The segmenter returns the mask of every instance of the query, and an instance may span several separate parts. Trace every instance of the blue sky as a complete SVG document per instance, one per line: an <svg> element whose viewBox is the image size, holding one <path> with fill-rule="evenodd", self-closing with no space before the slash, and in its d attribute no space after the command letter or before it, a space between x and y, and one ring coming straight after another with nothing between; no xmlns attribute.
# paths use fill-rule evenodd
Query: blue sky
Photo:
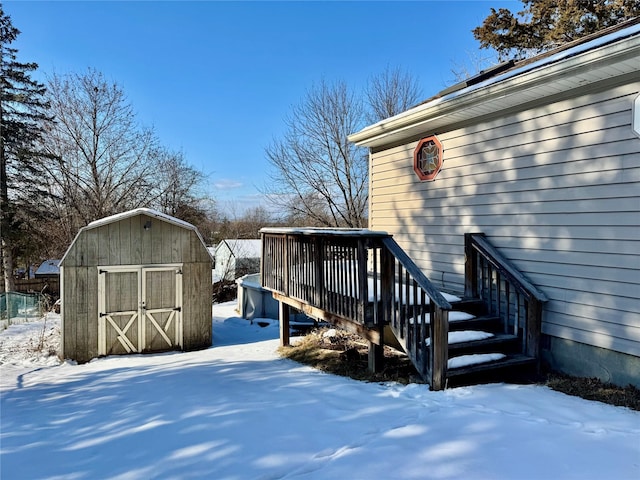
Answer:
<svg viewBox="0 0 640 480"><path fill-rule="evenodd" d="M485 56L471 32L489 13L491 7L521 10L521 1L497 1L329 2L171 2L167 1L115 2L4 1L5 11L22 33L15 44L20 60L39 63L38 79L44 82L45 74L79 72L93 67L121 85L143 124L153 126L164 147L183 151L188 162L208 174L208 192L232 215L263 202L259 190L268 179L264 148L283 132L283 119L314 82L344 80L354 89L361 90L371 76L381 72L388 66L401 68L416 76L426 99L456 81L450 70L472 62L472 57Z"/></svg>

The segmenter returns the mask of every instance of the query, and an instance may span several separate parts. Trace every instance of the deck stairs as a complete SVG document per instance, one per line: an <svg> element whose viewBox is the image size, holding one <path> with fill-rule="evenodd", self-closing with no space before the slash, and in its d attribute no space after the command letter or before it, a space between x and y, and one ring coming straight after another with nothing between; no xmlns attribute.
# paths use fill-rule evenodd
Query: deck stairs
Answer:
<svg viewBox="0 0 640 480"><path fill-rule="evenodd" d="M388 233L363 230L289 229L262 229L261 283L280 303L281 345L289 343L289 307L296 308L317 319L343 326L364 336L369 342L369 367L373 370L380 368L383 361L383 347L391 332L413 363L419 375L436 391L453 384L480 382L491 379L508 380L513 374L537 367L539 359L542 307L547 298L480 233L469 233L464 236L465 269L463 293L459 296L443 293L426 276Z"/></svg>
<svg viewBox="0 0 640 480"><path fill-rule="evenodd" d="M449 313L447 380L447 386L454 386L491 381L511 381L528 379L535 373L538 363L536 357L522 353L522 336L506 330L500 317L489 313L487 306L481 299L462 299L453 295L444 294L454 308ZM393 346L399 346L409 357L423 378L427 372L420 372L424 366L414 348L415 342L412 338L404 338L400 330L392 328L395 342L388 342ZM428 336L424 341L426 349L426 357L431 358L431 343ZM414 320L410 317L409 322Z"/></svg>

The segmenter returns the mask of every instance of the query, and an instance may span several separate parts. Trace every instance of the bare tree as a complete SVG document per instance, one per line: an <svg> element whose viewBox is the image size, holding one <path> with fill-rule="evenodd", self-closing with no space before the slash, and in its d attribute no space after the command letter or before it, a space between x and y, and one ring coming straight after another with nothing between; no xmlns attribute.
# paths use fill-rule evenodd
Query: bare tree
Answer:
<svg viewBox="0 0 640 480"><path fill-rule="evenodd" d="M497 65L499 62L497 54L490 52L468 51L466 61L462 61L452 60L452 66L450 70L453 78L451 84L461 82L468 79L473 76L478 74L484 70Z"/></svg>
<svg viewBox="0 0 640 480"><path fill-rule="evenodd" d="M422 98L422 91L415 77L398 67L394 68L388 67L380 74L374 76L369 79L365 93L365 97L369 108L366 115L366 119L368 123L375 123L403 112L416 105Z"/></svg>
<svg viewBox="0 0 640 480"><path fill-rule="evenodd" d="M273 168L271 176L272 184L264 190L270 200L291 213L303 215L324 226L365 227L367 222L368 182L368 156L366 150L355 146L347 141L347 135L358 130L363 125L364 113L363 102L348 89L344 82L329 84L323 81L310 89L301 103L293 108L292 112L285 122L287 128L283 138L275 140L266 150L266 155Z"/></svg>
<svg viewBox="0 0 640 480"><path fill-rule="evenodd" d="M59 198L52 206L69 243L80 227L96 219L150 203L156 193L153 177L158 170L157 163L159 152L153 132L138 124L133 110L119 85L107 81L101 73L91 69L85 74L53 75L48 82L48 95L55 121L47 133L47 148L55 160L48 166L51 193Z"/></svg>
<svg viewBox="0 0 640 480"><path fill-rule="evenodd" d="M201 188L205 178L205 174L187 163L182 152L176 152L165 149L160 149L157 154L158 168L154 175L155 198L150 205L165 213L195 224L205 215L203 204L207 199Z"/></svg>

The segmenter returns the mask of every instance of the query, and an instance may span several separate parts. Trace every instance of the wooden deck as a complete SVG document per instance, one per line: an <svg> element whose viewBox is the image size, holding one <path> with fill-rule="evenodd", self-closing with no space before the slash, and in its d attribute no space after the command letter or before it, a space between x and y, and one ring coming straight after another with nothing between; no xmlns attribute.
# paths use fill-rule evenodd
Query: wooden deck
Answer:
<svg viewBox="0 0 640 480"><path fill-rule="evenodd" d="M385 327L389 326L398 343L411 359L422 378L435 390L446 388L448 377L483 369L479 367L447 370L451 356L466 350L482 350L499 344L507 353L506 359L492 364L527 363L538 358L541 305L538 293L510 264L491 248L482 235L468 236L466 298L456 304L459 309L483 314L466 320L465 328L490 324L493 330L492 339L449 347L450 314L452 305L387 233L356 229L262 229L261 283L280 302L280 322L281 344L289 344L289 307L293 307L315 318L343 327L364 337L369 343L369 367L375 371L382 367ZM462 328L458 322L452 328Z"/></svg>

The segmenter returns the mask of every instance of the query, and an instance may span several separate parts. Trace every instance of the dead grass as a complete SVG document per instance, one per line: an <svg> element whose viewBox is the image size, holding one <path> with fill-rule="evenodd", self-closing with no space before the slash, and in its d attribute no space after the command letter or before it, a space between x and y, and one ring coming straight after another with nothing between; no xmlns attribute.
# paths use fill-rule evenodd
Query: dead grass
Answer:
<svg viewBox="0 0 640 480"><path fill-rule="evenodd" d="M313 367L325 372L348 377L358 380L373 382L393 381L404 384L415 383L423 383L407 356L388 347L384 348L385 361L383 370L377 373L369 372L368 367L368 347L366 341L360 337L341 330L322 328L311 332L306 335L293 346L281 347L279 351L282 356ZM325 335L330 330L334 331L336 335Z"/></svg>
<svg viewBox="0 0 640 480"><path fill-rule="evenodd" d="M578 396L584 399L598 401L612 405L626 407L635 410L640 411L640 389L630 385L623 388L612 384L604 383L596 378L583 378L573 377L557 373L551 372L546 374L544 381L541 383L555 390L569 395Z"/></svg>
<svg viewBox="0 0 640 480"><path fill-rule="evenodd" d="M349 377L360 381L379 382L394 381L402 384L417 383L424 383L406 355L387 346L384 350L385 358L383 371L374 374L368 370L368 348L365 340L358 336L338 329L332 329L335 333L328 335L329 328L322 328L308 333L293 346L282 347L278 350L282 356L329 373ZM594 378L577 378L550 372L545 374L536 383L543 385L566 394L640 411L640 389L630 386L623 388L602 382Z"/></svg>

